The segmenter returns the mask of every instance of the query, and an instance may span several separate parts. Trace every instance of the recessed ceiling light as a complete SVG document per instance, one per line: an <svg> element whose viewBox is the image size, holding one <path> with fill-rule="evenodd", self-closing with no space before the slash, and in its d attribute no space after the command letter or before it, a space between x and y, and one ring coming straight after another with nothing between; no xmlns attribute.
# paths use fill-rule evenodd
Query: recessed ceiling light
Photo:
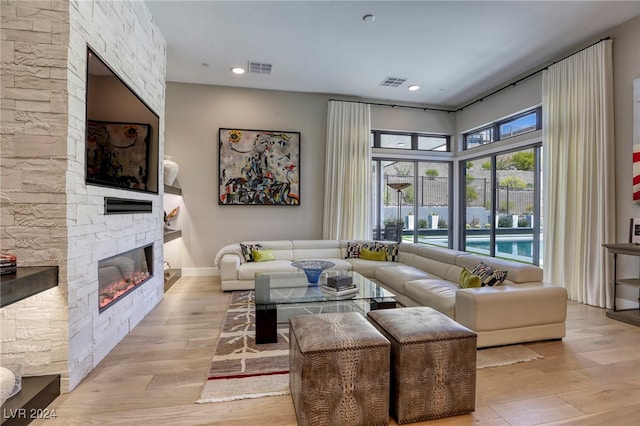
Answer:
<svg viewBox="0 0 640 426"><path fill-rule="evenodd" d="M420 86L416 85L410 85L408 88L408 90L412 91L416 91L420 89Z"/></svg>
<svg viewBox="0 0 640 426"><path fill-rule="evenodd" d="M371 23L375 21L375 16L371 14L368 14L363 16L362 20L367 23Z"/></svg>
<svg viewBox="0 0 640 426"><path fill-rule="evenodd" d="M240 67L232 67L231 70L234 74L244 74L246 70Z"/></svg>

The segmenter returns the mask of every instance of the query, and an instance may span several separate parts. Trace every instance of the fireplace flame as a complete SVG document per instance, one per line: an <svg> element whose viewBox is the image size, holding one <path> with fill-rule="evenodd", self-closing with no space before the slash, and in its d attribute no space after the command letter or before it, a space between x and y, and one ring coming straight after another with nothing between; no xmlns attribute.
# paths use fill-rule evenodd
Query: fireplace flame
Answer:
<svg viewBox="0 0 640 426"><path fill-rule="evenodd" d="M99 308L103 308L146 280L152 275L148 272L134 272L127 277L113 282L106 286L99 294Z"/></svg>

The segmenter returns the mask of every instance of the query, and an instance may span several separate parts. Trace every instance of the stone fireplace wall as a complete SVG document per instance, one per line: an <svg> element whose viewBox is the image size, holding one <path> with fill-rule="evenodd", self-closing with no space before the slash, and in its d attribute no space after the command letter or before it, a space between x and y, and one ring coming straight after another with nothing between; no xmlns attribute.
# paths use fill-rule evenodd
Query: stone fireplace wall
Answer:
<svg viewBox="0 0 640 426"><path fill-rule="evenodd" d="M59 287L0 309L2 356L24 356L26 375L61 373L63 392L73 389L136 324L162 299L163 279L161 272L102 314L98 313L98 260L152 243L154 251L154 271L162 271L162 202L160 195L85 185L86 55L88 45L99 54L139 97L160 116L159 153L163 152L166 44L143 1L46 1L2 0L1 82L2 98L2 141L0 158L2 215L0 225L0 248L18 256L20 266L59 265ZM104 215L104 196L149 200L153 201L153 212L149 214Z"/></svg>

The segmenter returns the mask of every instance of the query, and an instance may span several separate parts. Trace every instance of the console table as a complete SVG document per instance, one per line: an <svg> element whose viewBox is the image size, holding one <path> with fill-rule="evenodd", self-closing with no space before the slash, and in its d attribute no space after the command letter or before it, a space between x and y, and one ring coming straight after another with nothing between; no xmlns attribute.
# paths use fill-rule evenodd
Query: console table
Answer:
<svg viewBox="0 0 640 426"><path fill-rule="evenodd" d="M616 306L616 290L618 285L634 287L640 289L640 273L638 278L618 278L617 269L617 259L618 255L624 255L640 257L640 245L629 243L620 243L616 244L602 244L613 256L614 262L613 283L613 310L606 312L607 317L635 325L640 327L640 308L632 309L618 310Z"/></svg>

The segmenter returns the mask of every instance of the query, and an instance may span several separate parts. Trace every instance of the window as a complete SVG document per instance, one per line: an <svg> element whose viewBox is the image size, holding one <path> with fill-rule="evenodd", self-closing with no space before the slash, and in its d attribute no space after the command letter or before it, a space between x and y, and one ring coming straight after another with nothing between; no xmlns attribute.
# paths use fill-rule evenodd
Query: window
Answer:
<svg viewBox="0 0 640 426"><path fill-rule="evenodd" d="M413 133L386 132L380 131L373 131L371 139L372 146L378 148L390 148L406 150L433 151L437 151L446 152L450 151L450 136Z"/></svg>
<svg viewBox="0 0 640 426"><path fill-rule="evenodd" d="M495 122L490 125L463 135L464 143L464 149L468 149L516 136L541 129L541 107L536 108L519 115Z"/></svg>
<svg viewBox="0 0 640 426"><path fill-rule="evenodd" d="M541 256L540 199L540 182L541 144L516 151L510 151L462 162L462 179L464 203L462 207L462 215L466 220L464 226L461 248L466 251L539 265Z"/></svg>
<svg viewBox="0 0 640 426"><path fill-rule="evenodd" d="M378 160L373 160L372 169L374 176L374 195L373 199L374 239L383 240L416 242L449 247L449 222L450 176L451 164L446 162Z"/></svg>

